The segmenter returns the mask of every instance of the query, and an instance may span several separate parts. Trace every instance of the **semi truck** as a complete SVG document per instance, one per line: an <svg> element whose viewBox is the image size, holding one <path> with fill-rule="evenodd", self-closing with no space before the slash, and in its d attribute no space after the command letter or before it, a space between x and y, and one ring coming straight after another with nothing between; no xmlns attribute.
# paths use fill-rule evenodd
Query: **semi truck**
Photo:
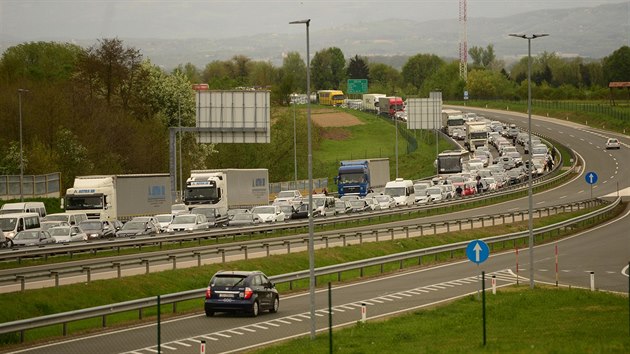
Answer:
<svg viewBox="0 0 630 354"><path fill-rule="evenodd" d="M471 152L475 151L477 147L482 146L488 146L488 130L485 122L472 122L465 122L466 130L465 147Z"/></svg>
<svg viewBox="0 0 630 354"><path fill-rule="evenodd" d="M378 109L379 115L382 115L390 117L395 117L396 112L403 111L404 109L403 99L400 97L386 96L384 97L378 97L379 105Z"/></svg>
<svg viewBox="0 0 630 354"><path fill-rule="evenodd" d="M79 176L75 178L72 188L67 189L63 202L63 206L67 212L85 213L89 219L114 220L127 221L134 217L170 213L170 209L173 202L170 191L171 180L169 174L165 173L156 174L136 174Z"/></svg>
<svg viewBox="0 0 630 354"><path fill-rule="evenodd" d="M445 133L449 136L453 137L453 132L457 131L465 132L465 119L464 115L461 111L455 110L446 110L442 110L442 121Z"/></svg>
<svg viewBox="0 0 630 354"><path fill-rule="evenodd" d="M228 209L241 208L250 208L260 205L269 205L268 169L216 169L212 170L191 170L191 176L187 179L182 201L191 209L201 206L211 206L217 209L217 216L223 216L227 214Z"/></svg>
<svg viewBox="0 0 630 354"><path fill-rule="evenodd" d="M385 97L388 95L382 94L378 94L375 93L371 94L363 94L362 98L363 98L362 102L363 108L364 110L374 112L378 112L379 108L379 101L380 97Z"/></svg>
<svg viewBox="0 0 630 354"><path fill-rule="evenodd" d="M369 192L379 188L383 188L390 179L389 158L373 158L375 159L351 160L341 161L339 166L338 175L334 178L337 185L339 196L350 195L356 195L360 197L365 197Z"/></svg>

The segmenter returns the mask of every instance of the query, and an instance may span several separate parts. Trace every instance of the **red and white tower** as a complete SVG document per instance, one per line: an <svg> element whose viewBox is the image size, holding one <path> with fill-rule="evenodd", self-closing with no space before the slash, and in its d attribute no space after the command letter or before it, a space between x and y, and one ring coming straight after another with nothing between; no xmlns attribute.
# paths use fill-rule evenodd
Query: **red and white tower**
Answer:
<svg viewBox="0 0 630 354"><path fill-rule="evenodd" d="M460 78L467 82L467 59L468 55L467 44L467 0L459 0L459 15L460 35L459 52L460 66L459 64Z"/></svg>

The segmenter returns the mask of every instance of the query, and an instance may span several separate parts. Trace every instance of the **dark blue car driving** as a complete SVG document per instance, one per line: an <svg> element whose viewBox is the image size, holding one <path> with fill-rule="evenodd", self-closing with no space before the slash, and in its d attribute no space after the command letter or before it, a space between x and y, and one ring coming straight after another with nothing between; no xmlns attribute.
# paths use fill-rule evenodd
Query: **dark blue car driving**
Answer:
<svg viewBox="0 0 630 354"><path fill-rule="evenodd" d="M272 313L277 312L279 307L279 295L274 284L270 281L266 275L259 271L222 271L215 274L210 281L206 291L205 301L204 305L206 316L213 316L217 312L243 312L255 317L262 311L266 310Z"/></svg>

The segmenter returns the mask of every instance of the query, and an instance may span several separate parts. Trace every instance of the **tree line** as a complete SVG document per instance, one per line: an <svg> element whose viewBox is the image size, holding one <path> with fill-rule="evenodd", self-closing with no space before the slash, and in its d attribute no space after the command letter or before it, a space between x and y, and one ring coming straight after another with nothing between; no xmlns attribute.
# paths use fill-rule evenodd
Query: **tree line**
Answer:
<svg viewBox="0 0 630 354"><path fill-rule="evenodd" d="M270 167L270 180L280 181L292 175L292 162L289 158L293 133L292 110L288 108L291 93L305 93L306 63L297 51L288 53L279 67L267 61L258 61L238 54L227 60L214 60L201 69L190 63L182 64L168 72L144 58L139 49L127 46L118 38L99 40L89 48L58 42L29 42L7 48L0 60L0 174L18 174L20 169L19 117L21 112L23 124L23 143L25 174L36 174L61 171L63 188L69 187L76 175L163 172L168 171L168 127L195 126L195 115L193 83L207 83L211 89L260 88L272 90L272 143L255 146L247 144L198 145L194 136L188 135L183 138L184 171L197 168L254 167ZM526 83L527 57L508 68L495 55L493 46L470 48L471 63L467 83L459 78L459 61L441 58L432 54L419 54L409 57L400 70L384 63L370 62L369 58L356 55L348 59L338 47L330 47L316 52L311 61L311 89L346 89L347 79L368 79L370 91L408 97L426 97L430 91L441 90L445 99L460 99L465 89L471 98L523 99L527 97ZM534 97L542 99L596 99L608 97L608 81L630 81L630 47L623 46L601 60L567 59L550 52L533 57L532 76ZM298 142L303 145L307 139L303 113L298 110ZM299 160L305 163L307 156L300 152ZM319 141L316 128L314 143ZM297 149L303 153L305 146Z"/></svg>

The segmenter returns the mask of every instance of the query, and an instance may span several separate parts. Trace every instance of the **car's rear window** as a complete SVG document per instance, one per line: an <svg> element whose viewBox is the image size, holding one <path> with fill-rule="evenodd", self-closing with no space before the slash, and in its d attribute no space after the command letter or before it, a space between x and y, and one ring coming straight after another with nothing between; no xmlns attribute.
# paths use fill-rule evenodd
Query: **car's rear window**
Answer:
<svg viewBox="0 0 630 354"><path fill-rule="evenodd" d="M239 285L243 284L245 276L231 275L216 275L211 282L212 285L217 286L232 286Z"/></svg>

